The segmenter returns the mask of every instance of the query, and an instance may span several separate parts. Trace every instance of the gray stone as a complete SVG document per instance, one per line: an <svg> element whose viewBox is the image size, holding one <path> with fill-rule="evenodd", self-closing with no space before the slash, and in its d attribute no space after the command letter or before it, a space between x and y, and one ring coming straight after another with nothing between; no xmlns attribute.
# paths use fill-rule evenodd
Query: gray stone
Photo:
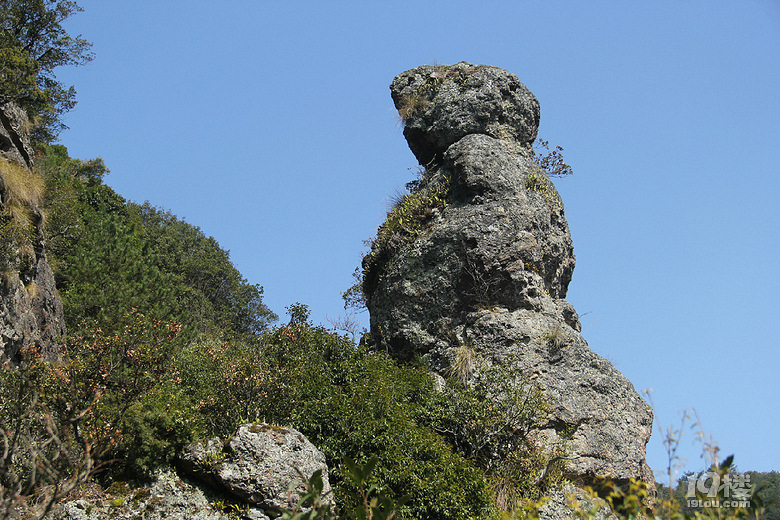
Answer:
<svg viewBox="0 0 780 520"><path fill-rule="evenodd" d="M29 124L27 114L21 107L12 102L8 102L0 106L0 155L8 160L22 164L28 167L32 167L32 148L29 135Z"/></svg>
<svg viewBox="0 0 780 520"><path fill-rule="evenodd" d="M532 93L519 80L515 75L496 67L461 62L454 65L421 66L398 75L391 84L391 95L405 122L404 133L411 149L422 165L426 165L438 158L453 144L468 134L485 134L495 138L508 139L527 147L534 141L539 123L539 103Z"/></svg>
<svg viewBox="0 0 780 520"><path fill-rule="evenodd" d="M203 490L183 480L170 470L163 470L156 473L153 482L146 486L129 489L121 495L108 495L101 498L81 499L58 504L46 518L50 520L133 520L141 518L145 520L227 520L235 517L217 511L212 498Z"/></svg>
<svg viewBox="0 0 780 520"><path fill-rule="evenodd" d="M370 276L364 280L373 341L399 358L424 357L436 374L447 375L453 346L470 345L487 363L509 363L519 379L537 384L549 402L549 416L534 435L541 448L558 446L563 439L569 451L564 471L582 483L598 475L624 481L633 477L652 482L644 451L652 429L652 412L627 379L607 361L592 352L581 335L577 311L565 299L575 262L571 238L561 198L550 180L535 162L531 146L539 119L538 102L515 77L502 69L461 63L451 67L420 67L397 76L390 87L397 107L401 108L417 93L429 93L416 111L404 112L406 141L422 163L434 157L435 161L420 181L419 194L439 192L446 185L447 205L430 212L416 231L378 241L363 263Z"/></svg>
<svg viewBox="0 0 780 520"><path fill-rule="evenodd" d="M277 427L262 423L241 425L232 438L224 443L216 438L189 445L180 456L178 462L179 467L194 478L214 486L249 504L259 505L267 511L278 512L297 502L306 489L306 481L316 470L322 470L324 496L331 496L332 492L328 480L328 470L324 455L295 429Z"/></svg>
<svg viewBox="0 0 780 520"><path fill-rule="evenodd" d="M567 485L559 490L552 490L547 497L547 501L538 511L540 520L573 520L585 517L594 520L617 520L618 516L613 513L607 503L598 498L593 498L582 490L571 485ZM590 512L595 512L591 517Z"/></svg>

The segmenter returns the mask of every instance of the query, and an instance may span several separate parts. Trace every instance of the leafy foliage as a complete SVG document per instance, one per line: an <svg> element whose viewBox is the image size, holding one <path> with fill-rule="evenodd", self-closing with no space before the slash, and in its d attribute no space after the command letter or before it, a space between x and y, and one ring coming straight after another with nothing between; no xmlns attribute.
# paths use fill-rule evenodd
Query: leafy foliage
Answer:
<svg viewBox="0 0 780 520"><path fill-rule="evenodd" d="M81 418L90 412L97 396L93 396L80 407L70 400L68 407L63 408L63 389L69 382L67 372L61 365L45 362L35 348L25 348L20 353L20 360L16 365L6 364L0 368L0 519L8 518L31 497L36 497L26 508L36 519L44 516L53 504L91 476L94 469L94 456L100 450L79 435L78 424Z"/></svg>
<svg viewBox="0 0 780 520"><path fill-rule="evenodd" d="M543 139L537 138L534 143L534 148L540 151L535 154L534 159L537 164L548 176L558 176L571 175L573 171L570 165L566 164L562 155L563 148L557 145L551 150L549 146L549 142Z"/></svg>
<svg viewBox="0 0 780 520"><path fill-rule="evenodd" d="M257 335L277 318L262 302L263 287L249 284L230 261L228 252L222 249L214 238L206 236L200 229L177 218L170 213L155 208L146 203L142 205L130 204L131 218L140 222L144 238L148 240L157 260L157 264L162 271L172 273L181 279L187 289L183 295L184 305L189 311L189 321L201 332L218 329L231 331L239 335Z"/></svg>
<svg viewBox="0 0 780 520"><path fill-rule="evenodd" d="M753 487L761 497L765 511L762 517L765 520L780 520L780 474L776 471L762 473L762 472L749 471L745 474L750 476L750 480Z"/></svg>
<svg viewBox="0 0 780 520"><path fill-rule="evenodd" d="M13 101L24 107L35 122L34 139L43 142L52 141L65 126L61 120L61 115L75 106L75 89L64 85L56 80L54 71L57 67L69 65L83 65L94 57L89 51L91 44L79 36L73 37L67 33L62 25L65 20L82 10L74 0L8 0L0 3L0 62L3 72L0 76L0 104Z"/></svg>
<svg viewBox="0 0 780 520"><path fill-rule="evenodd" d="M521 499L539 498L544 490L559 484L562 478L560 464L565 458L566 448L564 444L547 450L540 448L534 435L539 425L545 422L547 407L541 390L518 377L510 357L501 363L487 364L468 346L457 347L455 359L451 366L454 370L443 389L431 395L431 400L423 410L421 421L446 438L456 451L475 463L488 477L496 504L502 510L512 510Z"/></svg>
<svg viewBox="0 0 780 520"><path fill-rule="evenodd" d="M407 495L395 501L385 495L380 487L368 484L379 460L377 457L373 457L364 465L360 465L348 458L344 459L345 472L352 482L357 488L362 502L353 509L348 509L341 516L334 512L332 505L323 495L323 488L322 471L318 470L307 480L306 492L294 506L281 516L281 520L314 520L318 519L331 520L338 518L361 520L391 520L396 517L400 508L410 499Z"/></svg>
<svg viewBox="0 0 780 520"><path fill-rule="evenodd" d="M82 161L71 159L63 146L41 146L37 162L47 184L46 208L49 216L50 251L69 327L72 331L84 324L109 331L133 308L154 319L180 321L186 336L220 330L225 335L255 335L277 317L262 303L262 287L248 283L230 261L229 256L212 237L207 237L197 228L147 204L139 205L128 202L103 183L102 178L108 171L101 159Z"/></svg>
<svg viewBox="0 0 780 520"><path fill-rule="evenodd" d="M115 465L114 473L129 469L136 474L144 475L151 469L172 459L175 451L194 438L198 425L192 422L194 418L190 410L195 408L176 386L176 373L172 366L172 361L181 344L178 338L180 327L177 323L151 319L139 313L133 313L122 320L121 332L106 335L99 328L69 337L68 348L69 363L63 367L70 383L61 406L65 409L75 403L80 405L98 397L91 409L79 422L80 432L91 444L103 447L109 457L124 460L127 465Z"/></svg>
<svg viewBox="0 0 780 520"><path fill-rule="evenodd" d="M408 493L410 500L399 512L398 518L481 518L492 505L485 477L475 466L456 454L442 438L416 420L433 389L432 380L424 368L400 365L385 354L368 352L345 338L300 320L306 315L295 311L289 323L263 336L262 349L270 379L262 417L266 421L294 425L322 450L330 462L344 461L346 457L359 462L376 457L375 484L383 489L389 499L396 500ZM332 473L331 481L338 501L349 511L360 506L360 492L342 467Z"/></svg>

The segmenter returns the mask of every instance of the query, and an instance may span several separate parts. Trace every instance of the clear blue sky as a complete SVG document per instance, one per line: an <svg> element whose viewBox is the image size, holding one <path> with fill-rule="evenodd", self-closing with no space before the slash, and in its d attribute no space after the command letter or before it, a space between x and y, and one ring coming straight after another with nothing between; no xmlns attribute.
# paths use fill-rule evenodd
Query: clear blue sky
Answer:
<svg viewBox="0 0 780 520"><path fill-rule="evenodd" d="M413 177L414 159L403 138L387 87L396 74L422 64L468 61L499 66L517 74L541 101L541 137L561 146L576 174L556 181L564 201L578 259L568 297L582 316L584 335L594 351L612 361L641 391L653 387L656 416L663 428L678 424L681 409L695 407L706 429L742 470L780 470L779 339L780 239L780 4L776 1L545 2L401 1L386 2L132 1L81 0L84 10L68 26L94 43L95 61L85 67L62 71L58 77L77 86L79 101L60 140L76 158L103 157L112 171L105 181L128 199L164 207L216 237L248 280L265 286L265 302L282 317L286 306L297 301L310 305L316 323L344 313L340 293L348 287L364 246L386 214L389 197ZM693 434L687 430L680 449L691 471L702 465ZM647 448L652 469L663 472L667 460L657 432Z"/></svg>

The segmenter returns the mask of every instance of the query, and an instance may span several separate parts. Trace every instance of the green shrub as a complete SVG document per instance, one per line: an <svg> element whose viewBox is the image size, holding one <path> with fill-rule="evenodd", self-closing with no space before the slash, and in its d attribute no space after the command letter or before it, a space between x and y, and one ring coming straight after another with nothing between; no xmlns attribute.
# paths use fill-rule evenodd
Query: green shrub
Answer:
<svg viewBox="0 0 780 520"><path fill-rule="evenodd" d="M373 353L354 345L349 339L300 321L291 320L289 324L276 328L263 338L263 354L268 372L266 407L263 417L266 421L294 425L323 451L332 467L349 458L361 464L376 456L375 485L381 488L389 499L396 500L408 494L410 499L399 511L397 518L484 518L492 506L486 477L480 470L453 450L443 438L415 420L434 391L432 379L426 369L399 364L384 353ZM331 481L338 502L349 510L360 506L360 492L342 467L332 471Z"/></svg>
<svg viewBox="0 0 780 520"><path fill-rule="evenodd" d="M258 421L266 407L264 403L267 393L268 377L261 354L256 346L243 341L224 341L206 336L188 344L178 352L174 362L176 374L182 392L186 394L196 410L200 421L211 435L227 436L233 433L240 423Z"/></svg>
<svg viewBox="0 0 780 520"><path fill-rule="evenodd" d="M125 461L112 468L112 473L129 471L143 477L153 466L166 463L183 444L203 430L194 413L194 408L178 387L179 379L173 368L172 360L180 345L177 337L180 327L177 323L150 319L138 312L124 318L121 333L106 334L97 328L70 337L64 355L69 356L70 362L62 367L67 385L61 392L61 408L89 408L89 412L78 420L79 430L88 443L99 448L106 458Z"/></svg>
<svg viewBox="0 0 780 520"><path fill-rule="evenodd" d="M123 454L129 463L127 469L131 474L141 476L149 475L156 468L171 461L184 446L205 435L206 431L195 406L176 384L169 381L154 388L130 406L121 421L123 439L116 449Z"/></svg>
<svg viewBox="0 0 780 520"><path fill-rule="evenodd" d="M512 358L508 358L499 363L488 364L469 346L456 347L449 378L441 392L429 394L429 401L421 411L419 420L444 436L455 450L482 470L489 480L495 504L502 510L512 510L520 499L538 498L541 491L560 483L562 475L556 463L565 452L565 445L543 449L536 444L533 434L538 427L546 421L547 407L542 391L517 375Z"/></svg>
<svg viewBox="0 0 780 520"><path fill-rule="evenodd" d="M67 365L53 360L44 360L35 347L26 347L20 350L15 364L7 363L0 365L0 443L3 455L0 459L0 518L17 518L19 508L24 508L29 517L41 518L54 503L91 477L94 470L94 456L100 453L99 448L79 435L78 423L80 418L90 413L96 396L82 409L63 399L70 381Z"/></svg>

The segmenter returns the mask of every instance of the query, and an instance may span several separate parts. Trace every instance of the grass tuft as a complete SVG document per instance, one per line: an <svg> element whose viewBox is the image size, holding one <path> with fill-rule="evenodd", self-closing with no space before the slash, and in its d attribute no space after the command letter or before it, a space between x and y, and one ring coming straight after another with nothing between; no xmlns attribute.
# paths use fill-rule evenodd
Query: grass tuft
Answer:
<svg viewBox="0 0 780 520"><path fill-rule="evenodd" d="M0 268L5 269L18 270L25 264L30 262L35 253L34 246L36 240L38 219L40 215L39 207L43 199L45 184L41 177L28 169L15 163L0 157L0 242Z"/></svg>

